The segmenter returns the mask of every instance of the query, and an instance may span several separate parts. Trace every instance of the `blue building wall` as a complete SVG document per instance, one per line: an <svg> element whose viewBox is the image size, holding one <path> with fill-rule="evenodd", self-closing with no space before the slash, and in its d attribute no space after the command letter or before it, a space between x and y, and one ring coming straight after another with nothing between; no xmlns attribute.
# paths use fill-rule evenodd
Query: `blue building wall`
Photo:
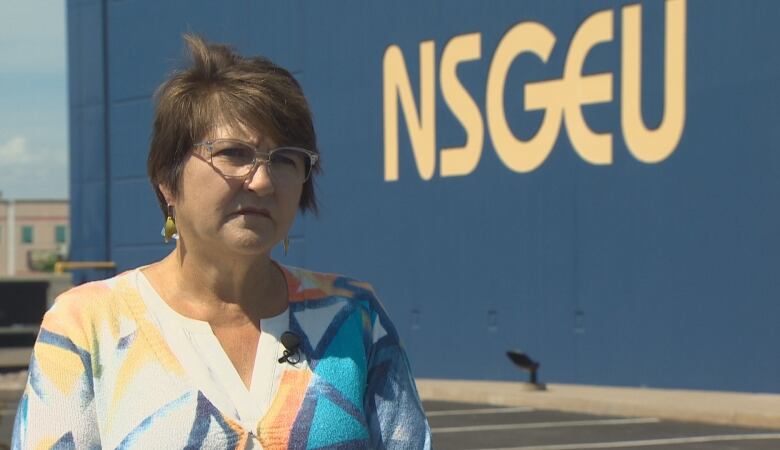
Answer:
<svg viewBox="0 0 780 450"><path fill-rule="evenodd" d="M542 380L567 383L780 392L780 360L775 344L780 341L780 213L779 107L780 43L780 3L769 1L512 1L278 2L238 1L69 0L68 9L71 124L73 259L111 259L124 269L151 262L170 251L158 235L163 222L145 172L154 89L183 58L182 32L195 32L250 54L261 53L292 70L302 83L313 108L325 173L317 181L322 210L320 217L300 216L292 233L292 253L279 261L371 280L395 320L418 376L478 379L520 379L503 352L518 346L542 362ZM576 37L589 20L603 20L594 32L612 36L588 50L582 74L611 74L610 100L581 106L584 120L593 132L612 134L611 163L594 164L579 156L567 117L555 133L551 152L538 167L522 172L511 170L499 155L488 109L488 78L502 39L521 22L545 28L555 39L547 62L527 52L512 60L502 94L507 122L517 139L531 140L550 112L523 110L527 84L561 78ZM648 129L658 128L665 114L665 7L685 5L685 48L683 130L668 156L655 163L641 162L627 146L621 61L626 13L641 4L641 112ZM466 176L442 176L442 149L463 146L474 132L456 115L469 107L447 103L441 77L445 50L455 37L479 33L478 54L457 64L455 73L476 106L483 129L478 165ZM423 98L433 98L435 122L423 126L436 137L432 177L421 176L409 131L412 127L395 95L383 95L384 61L390 47L403 55L416 111L422 111ZM384 107L390 101L398 105L398 180L386 181ZM421 85L421 54L425 64L432 62L433 97ZM547 98L562 102L591 90L571 93ZM422 49L433 46L432 59Z"/></svg>

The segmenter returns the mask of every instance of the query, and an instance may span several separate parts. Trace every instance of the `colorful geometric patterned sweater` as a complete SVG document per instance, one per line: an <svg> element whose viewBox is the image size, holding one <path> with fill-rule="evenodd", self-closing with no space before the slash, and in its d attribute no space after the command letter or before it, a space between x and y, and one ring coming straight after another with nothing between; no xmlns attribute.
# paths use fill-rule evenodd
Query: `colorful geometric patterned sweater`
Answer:
<svg viewBox="0 0 780 450"><path fill-rule="evenodd" d="M369 285L344 277L281 266L288 283L290 330L301 338L300 348L307 364L304 370L285 370L266 415L259 422L255 430L249 430L216 408L192 382L172 352L151 316L128 272L106 280L81 285L62 295L44 317L30 364L29 379L17 411L12 448L17 449L314 449L430 449L430 432L405 355L393 326Z"/></svg>

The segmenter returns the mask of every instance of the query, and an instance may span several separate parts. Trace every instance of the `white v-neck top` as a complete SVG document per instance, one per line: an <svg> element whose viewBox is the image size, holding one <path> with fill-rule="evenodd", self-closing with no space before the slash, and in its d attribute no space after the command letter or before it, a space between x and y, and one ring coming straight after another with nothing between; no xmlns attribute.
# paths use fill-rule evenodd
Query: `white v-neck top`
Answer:
<svg viewBox="0 0 780 450"><path fill-rule="evenodd" d="M168 345L198 389L219 409L244 425L247 430L255 430L261 418L265 415L278 388L284 367L277 361L283 354L284 348L280 342L280 335L289 329L289 307L276 316L260 320L261 333L256 354L250 389L248 390L207 322L185 317L171 308L158 294L140 270L136 268L135 275L137 289Z"/></svg>
<svg viewBox="0 0 780 450"><path fill-rule="evenodd" d="M14 423L13 448L49 448L55 444L69 448L184 449L245 450L303 448L378 448L430 449L430 431L397 332L369 284L348 277L279 265L286 279L290 330L300 337L300 363L273 365L280 350L275 338L266 346L266 340L284 330L289 319L263 321L259 353L246 356L256 363L251 389L245 389L205 324L173 314L137 270L130 270L108 279L84 284L61 295L43 318L30 367L30 375ZM250 429L250 423L266 407L267 411L258 424ZM269 407L266 393L276 390Z"/></svg>

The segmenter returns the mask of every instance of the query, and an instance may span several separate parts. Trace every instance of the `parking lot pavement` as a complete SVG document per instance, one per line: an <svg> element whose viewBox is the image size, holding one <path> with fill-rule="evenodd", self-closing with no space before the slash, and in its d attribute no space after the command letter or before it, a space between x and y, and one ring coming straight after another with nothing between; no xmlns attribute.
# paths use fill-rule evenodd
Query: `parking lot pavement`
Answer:
<svg viewBox="0 0 780 450"><path fill-rule="evenodd" d="M621 417L559 412L520 406L511 407L438 401L423 401L433 434L433 448L439 450L561 450L648 448L662 450L691 450L695 449L718 450L776 450L780 448L780 435L778 431L671 421L650 417ZM14 417L21 390L0 389L0 450L9 448Z"/></svg>
<svg viewBox="0 0 780 450"><path fill-rule="evenodd" d="M780 431L669 421L651 417L623 417L591 415L542 410L526 407L510 407L436 401L423 401L433 434L433 448L441 450L556 450L649 448L663 450L679 449L684 450L700 449L715 450L759 449L766 450L780 448Z"/></svg>

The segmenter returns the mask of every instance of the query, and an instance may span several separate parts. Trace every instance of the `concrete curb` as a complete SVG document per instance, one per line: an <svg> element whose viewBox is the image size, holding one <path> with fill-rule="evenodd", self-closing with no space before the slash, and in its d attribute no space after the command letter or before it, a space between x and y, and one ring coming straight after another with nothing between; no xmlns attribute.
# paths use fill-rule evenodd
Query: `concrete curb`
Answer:
<svg viewBox="0 0 780 450"><path fill-rule="evenodd" d="M514 406L527 406L542 409L609 415L640 416L650 416L662 419L772 429L780 429L780 394L770 394L637 388L609 387L557 384L547 384L547 390L537 391L524 389L525 383L488 381L445 380L435 379L416 379L417 387L422 399Z"/></svg>

